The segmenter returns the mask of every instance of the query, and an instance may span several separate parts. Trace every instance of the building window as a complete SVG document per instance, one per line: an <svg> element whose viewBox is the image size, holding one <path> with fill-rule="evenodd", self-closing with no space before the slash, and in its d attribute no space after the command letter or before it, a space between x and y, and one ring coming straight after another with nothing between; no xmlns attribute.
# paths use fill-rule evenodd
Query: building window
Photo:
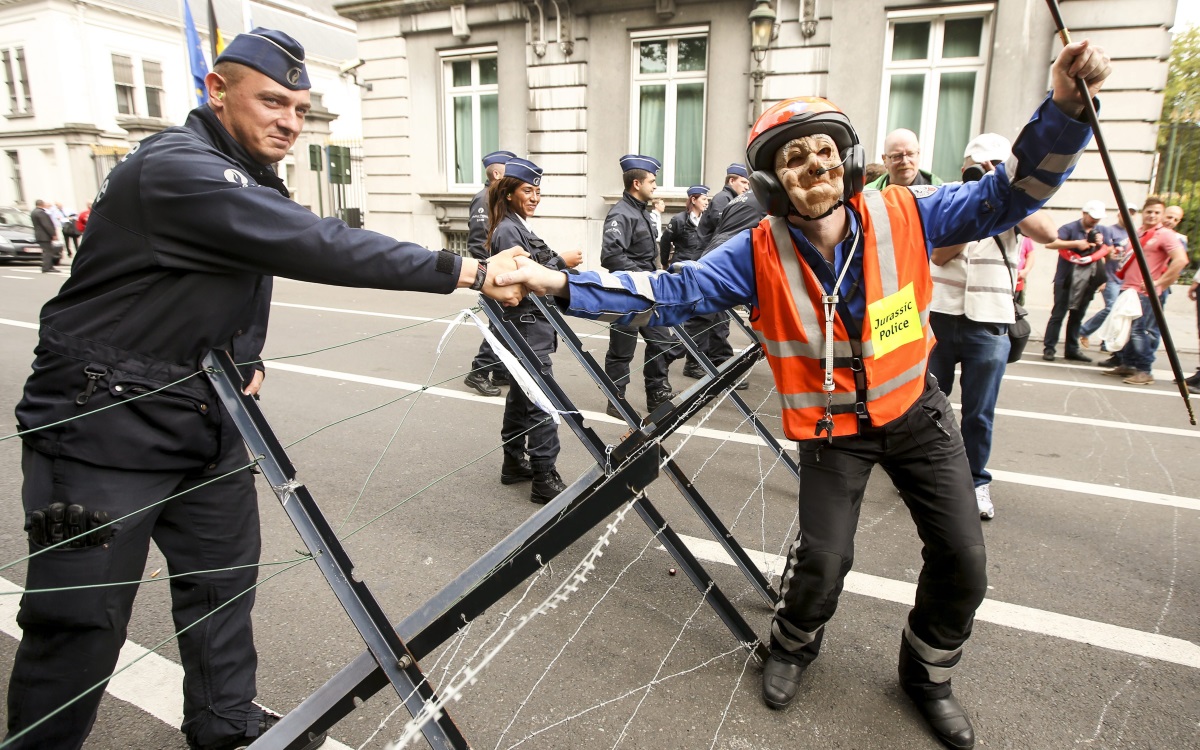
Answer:
<svg viewBox="0 0 1200 750"><path fill-rule="evenodd" d="M136 114L135 101L135 93L136 87L133 70L133 59L127 56L112 54L112 62L118 114L124 115L132 115Z"/></svg>
<svg viewBox="0 0 1200 750"><path fill-rule="evenodd" d="M665 187L685 187L702 182L708 39L705 27L661 32L637 32L632 39L633 61L631 143L633 151L658 158L664 164L658 182Z"/></svg>
<svg viewBox="0 0 1200 750"><path fill-rule="evenodd" d="M142 66L146 92L147 110L147 116L153 118L163 118L163 104L164 94L162 68L161 63L150 61L143 61Z"/></svg>
<svg viewBox="0 0 1200 750"><path fill-rule="evenodd" d="M887 132L904 127L915 132L922 147L920 167L931 170L942 179L955 180L960 175L963 152L971 137L979 132L989 45L992 5L959 6L953 13L912 10L890 12L883 78L879 154Z"/></svg>
<svg viewBox="0 0 1200 750"><path fill-rule="evenodd" d="M14 200L18 205L24 205L25 201L22 185L21 173L19 155L18 151L6 151L7 160L9 165L10 177L12 183Z"/></svg>
<svg viewBox="0 0 1200 750"><path fill-rule="evenodd" d="M472 52L456 51L453 56L444 55L444 83L446 94L446 151L448 159L447 170L453 186L480 186L484 181L481 163L483 155L499 149L498 86L498 70L496 50L491 48Z"/></svg>
<svg viewBox="0 0 1200 750"><path fill-rule="evenodd" d="M3 66L10 106L10 115L31 114L33 109L25 55L22 47L0 50L0 60Z"/></svg>

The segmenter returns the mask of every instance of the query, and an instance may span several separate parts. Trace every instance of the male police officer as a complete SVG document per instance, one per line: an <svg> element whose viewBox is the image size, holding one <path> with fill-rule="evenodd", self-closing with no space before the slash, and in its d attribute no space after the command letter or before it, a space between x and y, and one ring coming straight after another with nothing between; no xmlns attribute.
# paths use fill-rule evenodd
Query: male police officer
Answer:
<svg viewBox="0 0 1200 750"><path fill-rule="evenodd" d="M9 683L7 748L78 749L90 731L103 690L123 643L137 585L115 585L140 579L151 538L168 560L175 627L184 671L183 731L191 748L238 748L259 735L268 724L257 704L251 619L260 543L257 501L244 445L201 371L200 359L213 347L238 347L241 333L254 323L265 274L354 286L447 293L465 285L517 303L490 282L515 253L493 257L490 265L406 243L315 215L292 201L271 167L293 146L311 102L302 46L283 32L258 28L231 41L205 80L210 103L191 112L186 122L143 140L113 169L98 193L71 280L43 307L33 370L16 413L23 440L23 497L31 558L18 621L24 631ZM69 586L76 590L34 593Z"/></svg>
<svg viewBox="0 0 1200 750"><path fill-rule="evenodd" d="M662 164L653 157L631 154L621 157L620 164L623 174L624 194L605 217L601 248L601 266L607 270L652 271L656 268L656 237L655 222L646 207L657 186L656 175ZM648 413L673 396L668 377L668 370L674 354L672 334L668 329L657 326L613 324L610 329L610 343L605 359L605 371L623 395L630 379L630 364L634 355L639 332L645 342L643 375ZM611 403L606 410L612 416L621 417Z"/></svg>
<svg viewBox="0 0 1200 750"><path fill-rule="evenodd" d="M702 218L698 231L701 245L706 247L715 232L726 206L734 199L749 190L750 186L748 178L749 174L745 166L739 163L733 163L728 166L724 185L721 191L711 198L709 207Z"/></svg>
<svg viewBox="0 0 1200 750"><path fill-rule="evenodd" d="M470 256L478 260L486 260L490 255L488 244L489 221L487 207L487 193L492 184L504 176L506 162L517 157L513 152L501 150L487 154L482 161L486 176L485 188L473 197L469 208L467 248ZM493 397L501 394L499 386L509 384L503 366L485 337L481 343L477 354L471 364L471 370L464 380L465 384L485 396Z"/></svg>
<svg viewBox="0 0 1200 750"><path fill-rule="evenodd" d="M701 185L688 187L687 194L687 203L684 210L671 218L660 240L660 263L663 268L667 268L673 262L698 259L702 253L703 247L699 242L697 231L698 224L708 204L708 187Z"/></svg>
<svg viewBox="0 0 1200 750"><path fill-rule="evenodd" d="M771 654L763 673L763 697L768 706L783 709L795 698L804 669L815 658L853 560L853 534L871 468L881 463L902 495L918 528L924 564L901 641L899 672L901 684L942 742L957 749L974 747L974 730L949 683L986 591L985 552L970 471L950 404L927 373L928 353L935 343L927 321L931 290L928 255L933 248L989 236L1016 224L1056 192L1090 138L1074 82L1078 74L1095 95L1110 70L1104 53L1084 42L1066 46L1054 64L1052 99L1043 103L1013 145L1014 157L978 182L861 192L864 152L846 115L821 98L782 101L763 114L751 132L747 155L756 194L773 217L674 274L584 273L569 278L519 258L520 271L501 275L499 283L524 283L531 293L554 293L572 314L636 324L669 324L691 314L749 303L782 400L785 435L800 442L800 536L790 548L772 628Z"/></svg>

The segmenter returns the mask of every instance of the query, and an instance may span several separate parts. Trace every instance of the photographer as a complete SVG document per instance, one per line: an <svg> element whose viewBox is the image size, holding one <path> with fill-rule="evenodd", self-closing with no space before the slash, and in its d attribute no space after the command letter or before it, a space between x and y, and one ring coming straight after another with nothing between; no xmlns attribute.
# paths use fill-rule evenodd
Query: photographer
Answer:
<svg viewBox="0 0 1200 750"><path fill-rule="evenodd" d="M1080 330L1089 303L1095 292L1106 281L1102 264L1093 265L1111 251L1113 243L1107 229L1099 224L1105 217L1106 211L1103 202L1095 200L1084 203L1081 219L1059 227L1058 239L1045 245L1047 249L1060 250L1060 255L1054 281L1054 304L1043 338L1043 360L1054 361L1055 351L1064 316L1067 320L1064 348L1065 360L1089 363L1092 361L1080 349Z"/></svg>
<svg viewBox="0 0 1200 750"><path fill-rule="evenodd" d="M1009 326L1017 322L1013 300L1019 261L1020 240L1017 230L1041 243L1055 240L1055 229L1045 211L1038 211L1013 228L989 237L962 245L934 249L931 254L933 289L929 321L938 343L929 357L929 369L944 394L952 395L956 365L961 365L961 429L981 520L995 517L990 491L991 475L985 470L990 455L994 414L1001 382L1010 354ZM1011 156L1011 142L996 133L978 135L966 147L962 172L963 182L976 182Z"/></svg>

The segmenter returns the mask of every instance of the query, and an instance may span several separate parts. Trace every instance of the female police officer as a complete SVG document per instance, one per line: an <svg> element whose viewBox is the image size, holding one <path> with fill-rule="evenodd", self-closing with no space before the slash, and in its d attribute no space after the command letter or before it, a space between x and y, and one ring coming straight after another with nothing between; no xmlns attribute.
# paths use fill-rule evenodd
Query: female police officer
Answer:
<svg viewBox="0 0 1200 750"><path fill-rule="evenodd" d="M533 405L520 387L512 386L507 394L502 429L504 448L501 480L505 485L532 479L530 502L545 504L566 488L555 467L560 446L555 423ZM555 270L564 270L577 266L583 258L580 250L570 251L564 257L557 254L529 229L528 221L534 214L540 201L541 168L526 159L513 158L506 163L504 176L491 187L488 198L489 220L489 243L493 253L516 247L526 250L533 261ZM556 350L557 338L553 328L530 300L526 300L505 312L505 317L515 326L538 356L542 375L552 377L550 355Z"/></svg>

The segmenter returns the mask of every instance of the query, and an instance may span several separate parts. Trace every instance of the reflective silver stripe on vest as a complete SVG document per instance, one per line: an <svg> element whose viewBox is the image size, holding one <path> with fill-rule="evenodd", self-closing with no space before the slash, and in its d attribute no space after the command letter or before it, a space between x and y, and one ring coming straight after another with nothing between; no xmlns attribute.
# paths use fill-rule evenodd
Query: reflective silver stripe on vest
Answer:
<svg viewBox="0 0 1200 750"><path fill-rule="evenodd" d="M928 673L930 681L936 683L942 683L950 679L953 670L957 665L957 661L951 666L938 666L956 660L962 652L962 648L951 650L938 649L925 642L913 633L906 622L903 631L903 637L916 654L921 664Z"/></svg>
<svg viewBox="0 0 1200 750"><path fill-rule="evenodd" d="M882 296L887 297L899 291L898 277L890 221L885 202L880 191L867 190L862 193L870 217L876 244L876 254L880 271Z"/></svg>
<svg viewBox="0 0 1200 750"><path fill-rule="evenodd" d="M771 217L770 221L773 240L798 314L802 329L811 340L810 344L819 345L822 357L824 351L823 328L817 319L809 294L796 248L788 230L786 220L779 217Z"/></svg>
<svg viewBox="0 0 1200 750"><path fill-rule="evenodd" d="M796 393L779 393L782 402L785 409L801 409L826 406L830 394L819 391ZM836 391L832 393L832 406L851 406L857 402L855 391L846 392Z"/></svg>
<svg viewBox="0 0 1200 750"><path fill-rule="evenodd" d="M871 402L907 385L916 379L923 378L926 370L926 363L923 359L920 363L874 387L869 387L867 391L867 401ZM933 335L927 330L926 335L927 340Z"/></svg>

